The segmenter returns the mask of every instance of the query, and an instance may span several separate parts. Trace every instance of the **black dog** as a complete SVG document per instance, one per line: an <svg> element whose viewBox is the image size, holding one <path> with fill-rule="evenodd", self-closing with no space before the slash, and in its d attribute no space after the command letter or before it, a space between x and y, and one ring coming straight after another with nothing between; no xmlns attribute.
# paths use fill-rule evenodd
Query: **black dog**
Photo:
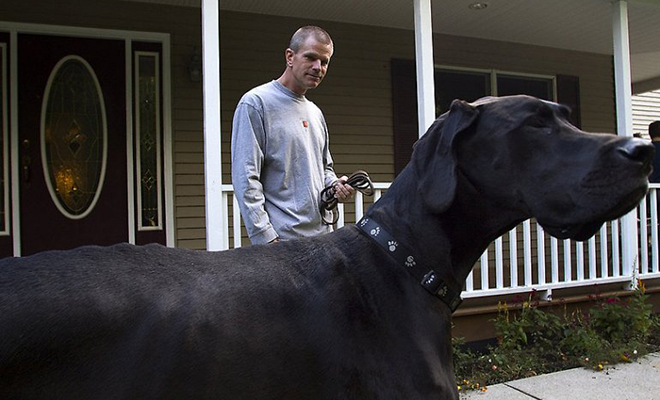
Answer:
<svg viewBox="0 0 660 400"><path fill-rule="evenodd" d="M453 373L450 340L451 312L459 303L458 293L472 266L490 242L525 219L535 217L553 236L585 240L604 222L630 211L646 193L653 147L640 140L581 132L566 121L566 108L524 95L476 102L454 102L449 112L438 119L415 147L412 161L360 223L321 237L214 253L150 246L85 247L69 251L54 251L0 262L0 398L5 399L382 399L458 399Z"/></svg>

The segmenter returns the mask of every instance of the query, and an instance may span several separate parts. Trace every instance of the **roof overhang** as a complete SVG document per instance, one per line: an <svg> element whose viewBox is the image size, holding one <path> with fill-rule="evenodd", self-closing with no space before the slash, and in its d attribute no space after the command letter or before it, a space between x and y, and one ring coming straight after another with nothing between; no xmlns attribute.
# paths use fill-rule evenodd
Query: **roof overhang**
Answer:
<svg viewBox="0 0 660 400"><path fill-rule="evenodd" d="M613 54L612 0L458 0L446 1L432 0L433 31L436 33L534 45L602 54ZM313 0L293 0L283 1L261 0L220 0L219 11L233 11L376 26L414 30L412 1L408 0L333 0L329 1ZM660 18L660 0L628 0L632 77L636 91L660 88L660 36L657 31ZM127 0L195 7L200 7L200 0ZM476 2L486 7L475 7Z"/></svg>

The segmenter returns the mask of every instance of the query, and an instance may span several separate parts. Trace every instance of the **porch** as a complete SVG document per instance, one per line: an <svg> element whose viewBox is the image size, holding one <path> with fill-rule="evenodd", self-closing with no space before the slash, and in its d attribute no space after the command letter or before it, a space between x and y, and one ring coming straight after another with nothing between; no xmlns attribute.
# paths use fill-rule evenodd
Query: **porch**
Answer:
<svg viewBox="0 0 660 400"><path fill-rule="evenodd" d="M411 130L416 138L434 118L438 99L448 89L433 81L435 73L465 71L489 74L493 94L504 93L496 86L500 75L548 79L548 98L571 105L583 115L578 120L585 130L631 136L644 130L641 125L633 132L630 87L637 93L657 89L656 69L652 68L654 77L634 76L642 71L639 50L641 41L635 32L630 38L634 51L629 50L629 34L644 26L634 15L636 10L657 11L649 2L630 2L632 29L628 28L628 2L589 2L590 12L599 11L601 33L609 31L612 42L605 44L607 57L582 59L579 52L562 53L531 47L506 47L510 58L500 57L501 43L438 35L437 20L453 34L462 32L442 14L456 11L453 6L435 4L434 13L425 8L427 1L415 1L414 36L385 35L364 26L341 26L341 43L346 44L344 59L338 57L327 83L312 95L325 112L331 129L331 149L342 174L362 167L373 173L376 182L376 199L385 192L398 169L399 157L397 143L400 133L396 120L418 121ZM649 282L660 278L658 237L657 186L653 186L647 197L637 209L621 219L605 225L598 234L586 242L560 241L547 235L534 221L526 221L490 245L466 281L462 295L466 302L455 316L468 316L472 321L457 326L470 326L472 331L483 330L499 301L533 292L543 300L566 299L579 302L598 292L626 292L635 287L638 278ZM247 242L230 184L218 181L227 152L212 153L228 143L232 108L222 108L223 117L212 115L205 136L206 204L222 205L214 208L206 207L206 245L208 249L238 248ZM205 81L205 94L222 89L224 104L234 104L242 92L227 76L241 77L241 49L222 39L218 44L208 43L205 54L213 57L206 66L214 77L213 63L219 46L218 60L222 61L222 82ZM373 200L358 195L354 203L341 207L338 227L354 223L364 214ZM408 88L416 97L416 113L400 114L397 109L398 87ZM236 37L248 20L237 16L224 21L222 37ZM575 103L565 100L559 80L565 76L578 77ZM577 34L560 39L555 25L546 33L558 40L549 47L569 48L586 35ZM208 29L204 37L214 37L214 7L202 1L202 12ZM402 74L393 64L396 59L415 60L417 74ZM366 59L380 68L371 69L368 84L360 67ZM223 122L225 139L219 142L214 125L216 118ZM209 95L205 117L210 116L218 99ZM377 131L392 131L392 137L375 137ZM252 12L225 2L224 8ZM433 44L428 43L423 37L432 30ZM584 25L593 22L591 17L578 18ZM366 97L360 99L348 97L353 91ZM403 75L412 77L408 82L396 81ZM514 60L524 61L524 73ZM395 122L391 125L381 122L391 117ZM577 3L567 2L565 6L572 9ZM485 334L467 340L492 337ZM485 35L480 38L487 40L498 36ZM416 51L413 57L411 46L414 42ZM645 49L647 58L655 54ZM375 43L379 51L368 48ZM388 161L377 159L387 155ZM336 28L329 21L325 26Z"/></svg>
<svg viewBox="0 0 660 400"><path fill-rule="evenodd" d="M638 237L631 238L622 234L622 218L604 224L598 233L585 242L569 240L559 240L545 233L542 227L531 220L527 220L493 242L475 265L464 286L463 299L488 298L535 292L535 296L548 301L553 299L553 291L599 285L613 285L625 290L633 290L639 280L648 281L660 278L660 253L658 200L660 184L651 184L647 195L630 214L637 215L637 226ZM222 185L222 200L223 214L228 216L222 236L224 248L237 248L249 243L238 211L238 204L231 185ZM373 198L366 198L358 191L353 202L348 204L339 204L337 229L360 220L373 202L377 201L388 188L391 183L374 183L375 191ZM634 257L632 264L625 263L623 257L626 252Z"/></svg>

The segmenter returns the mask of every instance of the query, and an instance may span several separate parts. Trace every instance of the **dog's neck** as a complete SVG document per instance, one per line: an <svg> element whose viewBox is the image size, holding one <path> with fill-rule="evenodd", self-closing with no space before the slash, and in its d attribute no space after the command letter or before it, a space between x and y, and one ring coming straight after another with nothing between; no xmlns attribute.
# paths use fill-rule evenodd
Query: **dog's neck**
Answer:
<svg viewBox="0 0 660 400"><path fill-rule="evenodd" d="M457 278L463 282L483 253L491 243L529 217L527 213L517 208L519 204L497 204L482 193L458 170L459 176L455 199L451 205L442 215L442 219L446 221L444 226L452 246L452 262Z"/></svg>
<svg viewBox="0 0 660 400"><path fill-rule="evenodd" d="M439 273L444 280L448 279L462 285L478 259L490 243L526 218L523 213L494 206L466 179L459 179L455 197L448 209L438 214L430 214L418 191L416 179L407 179L403 174L414 174L410 168L406 168L382 198L370 208L368 214L382 224L387 231L409 248L415 251L416 255ZM441 245L448 242L449 246ZM451 260L450 265L445 260Z"/></svg>

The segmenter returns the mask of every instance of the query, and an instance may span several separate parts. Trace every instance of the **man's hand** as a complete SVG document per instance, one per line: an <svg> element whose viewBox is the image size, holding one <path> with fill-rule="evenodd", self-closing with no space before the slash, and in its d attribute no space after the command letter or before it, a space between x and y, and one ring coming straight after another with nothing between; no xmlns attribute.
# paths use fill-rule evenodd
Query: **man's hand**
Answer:
<svg viewBox="0 0 660 400"><path fill-rule="evenodd" d="M343 176L337 180L334 185L335 189L335 197L338 201L343 203L348 201L352 198L355 193L355 189L351 186L346 183L348 176Z"/></svg>

